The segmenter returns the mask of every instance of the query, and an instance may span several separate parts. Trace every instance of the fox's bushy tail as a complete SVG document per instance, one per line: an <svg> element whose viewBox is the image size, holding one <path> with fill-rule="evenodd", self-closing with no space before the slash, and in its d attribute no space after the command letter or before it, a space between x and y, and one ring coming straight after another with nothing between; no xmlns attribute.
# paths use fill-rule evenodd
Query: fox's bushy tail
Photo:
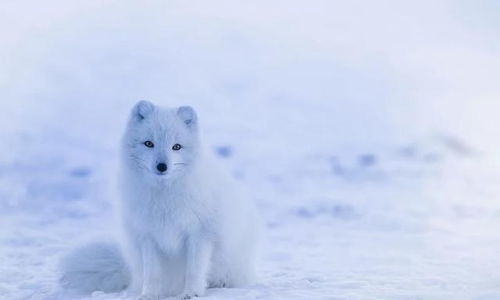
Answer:
<svg viewBox="0 0 500 300"><path fill-rule="evenodd" d="M90 293L94 291L113 292L117 292L125 289L129 286L131 279L131 274L117 243L109 242L95 242L78 248L74 250L61 260L61 271L60 284L67 289L83 293Z"/></svg>

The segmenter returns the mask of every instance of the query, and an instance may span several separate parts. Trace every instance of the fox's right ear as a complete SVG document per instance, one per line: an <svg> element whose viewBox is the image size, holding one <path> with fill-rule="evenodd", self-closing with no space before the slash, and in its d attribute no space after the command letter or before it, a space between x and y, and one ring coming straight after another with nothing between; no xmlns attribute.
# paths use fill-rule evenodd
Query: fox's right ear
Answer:
<svg viewBox="0 0 500 300"><path fill-rule="evenodd" d="M131 114L131 118L137 121L141 121L148 117L154 110L155 106L151 102L144 100L140 100L133 108Z"/></svg>

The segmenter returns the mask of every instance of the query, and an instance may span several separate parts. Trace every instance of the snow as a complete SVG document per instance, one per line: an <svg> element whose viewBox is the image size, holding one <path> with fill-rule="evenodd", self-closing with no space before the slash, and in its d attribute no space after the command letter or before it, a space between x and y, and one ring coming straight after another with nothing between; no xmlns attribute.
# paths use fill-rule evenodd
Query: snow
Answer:
<svg viewBox="0 0 500 300"><path fill-rule="evenodd" d="M492 0L471 3L444 1L282 1L153 1L142 4L124 1L86 1L80 3L56 0L0 3L0 139L0 299L130 299L125 293L113 294L72 295L57 286L57 264L62 255L85 240L111 237L118 143L130 105L143 98L166 106L192 104L200 115L206 151L212 151L243 185L249 188L267 223L257 285L242 288L208 290L207 299L500 299L500 225L498 135L497 119L500 70L498 4Z"/></svg>

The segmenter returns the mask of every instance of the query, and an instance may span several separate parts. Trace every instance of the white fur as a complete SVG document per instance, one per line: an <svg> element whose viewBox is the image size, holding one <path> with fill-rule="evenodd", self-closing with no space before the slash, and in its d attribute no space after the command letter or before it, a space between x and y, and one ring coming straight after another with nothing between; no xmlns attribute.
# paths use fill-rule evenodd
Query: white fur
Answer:
<svg viewBox="0 0 500 300"><path fill-rule="evenodd" d="M141 299L157 299L161 297L178 295L184 299L203 295L207 287L232 287L250 283L255 279L255 253L260 226L254 205L242 194L235 190L235 186L230 178L204 157L200 146L197 115L191 107L168 109L158 107L146 101L141 101L133 109L123 138L122 151L121 188L122 193L121 216L125 239L124 253L131 270L131 292L143 295ZM167 164L167 171L162 174L155 168L159 162ZM148 148L143 143L148 140L154 143L154 148ZM183 146L178 152L171 149L175 143Z"/></svg>
<svg viewBox="0 0 500 300"><path fill-rule="evenodd" d="M61 267L64 272L60 280L61 285L66 288L75 290L86 293L90 293L97 290L107 292L117 292L127 287L131 281L130 272L117 245L110 242L93 242L78 248L64 258L61 263Z"/></svg>

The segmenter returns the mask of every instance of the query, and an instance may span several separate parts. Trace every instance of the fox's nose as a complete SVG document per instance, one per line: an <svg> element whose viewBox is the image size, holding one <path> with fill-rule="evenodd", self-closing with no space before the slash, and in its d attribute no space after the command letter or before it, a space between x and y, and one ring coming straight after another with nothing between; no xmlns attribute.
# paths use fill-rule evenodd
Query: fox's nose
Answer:
<svg viewBox="0 0 500 300"><path fill-rule="evenodd" d="M157 166L157 170L160 172L165 172L167 169L167 165L164 163L159 163Z"/></svg>

